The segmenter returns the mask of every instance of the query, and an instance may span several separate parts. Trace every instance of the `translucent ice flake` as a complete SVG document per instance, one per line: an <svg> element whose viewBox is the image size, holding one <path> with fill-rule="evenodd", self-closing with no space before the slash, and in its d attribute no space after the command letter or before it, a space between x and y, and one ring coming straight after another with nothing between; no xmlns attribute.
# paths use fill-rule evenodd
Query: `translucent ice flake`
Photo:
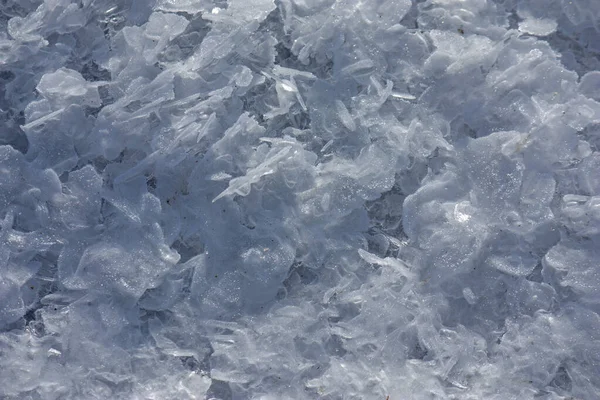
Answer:
<svg viewBox="0 0 600 400"><path fill-rule="evenodd" d="M0 281L0 300L3 304L0 308L0 329L4 328L11 323L16 321L24 315L25 311L25 305L21 296L19 284L5 278Z"/></svg>
<svg viewBox="0 0 600 400"><path fill-rule="evenodd" d="M156 9L162 11L175 13L176 12L185 12L191 14L202 12L206 12L207 10L211 10L211 7L214 2L210 0L186 0L182 1L178 0L159 0L156 5Z"/></svg>
<svg viewBox="0 0 600 400"><path fill-rule="evenodd" d="M63 191L65 195L61 202L61 212L63 221L65 225L72 229L79 229L93 225L98 222L93 220L99 213L102 200L102 179L94 170L92 166L87 166L70 174L69 180L63 187Z"/></svg>
<svg viewBox="0 0 600 400"><path fill-rule="evenodd" d="M273 154L271 152L267 154L264 162L252 169L247 171L245 176L232 179L229 183L229 187L215 198L213 202L225 196L233 194L244 196L249 194L251 185L260 181L262 177L276 173L278 163L284 161L293 148L290 146L279 150Z"/></svg>
<svg viewBox="0 0 600 400"><path fill-rule="evenodd" d="M335 104L338 114L338 116L342 123L348 130L353 131L356 129L356 126L351 115L346 107L342 101L338 100L337 99Z"/></svg>
<svg viewBox="0 0 600 400"><path fill-rule="evenodd" d="M600 86L600 71L590 71L583 76L580 81L579 86L581 93L587 96L596 100L600 100L599 90Z"/></svg>
<svg viewBox="0 0 600 400"><path fill-rule="evenodd" d="M250 2L243 0L229 0L226 12L234 17L239 21L255 21L260 22L264 20L270 12L276 8L275 1L273 0L250 0Z"/></svg>
<svg viewBox="0 0 600 400"><path fill-rule="evenodd" d="M175 14L153 13L149 18L148 22L145 26L144 34L150 39L160 41L164 36L165 40L172 40L183 32L184 32L189 22L183 17Z"/></svg>
<svg viewBox="0 0 600 400"><path fill-rule="evenodd" d="M160 279L168 269L169 264L152 254L154 253L149 244L139 243L140 239L130 234L132 242L126 247L113 242L108 242L99 243L89 247L84 251L74 277L66 284L73 289L93 289L102 292L110 292L115 291L125 296L131 296L138 299L145 290L156 286Z"/></svg>
<svg viewBox="0 0 600 400"><path fill-rule="evenodd" d="M558 26L557 22L551 19L541 19L527 16L523 21L519 23L519 30L522 32L534 35L541 36L546 36L554 32Z"/></svg>
<svg viewBox="0 0 600 400"><path fill-rule="evenodd" d="M99 84L95 83L86 82L80 73L64 68L62 68L53 73L45 74L37 85L37 90L45 97L55 104L62 104L63 106L72 102L93 107L98 107L101 103L97 88Z"/></svg>
<svg viewBox="0 0 600 400"><path fill-rule="evenodd" d="M411 277L410 269L400 261L389 258L382 259L372 254L361 249L359 249L359 255L366 261L370 263L386 267L390 267L394 269L398 272L408 277Z"/></svg>
<svg viewBox="0 0 600 400"><path fill-rule="evenodd" d="M591 245L583 246L571 241L566 241L554 247L546 256L544 260L544 268L547 273L554 273L561 285L571 287L579 297L580 295L584 301L595 303L599 301L598 296L600 275L594 265L594 261L597 257L596 250Z"/></svg>

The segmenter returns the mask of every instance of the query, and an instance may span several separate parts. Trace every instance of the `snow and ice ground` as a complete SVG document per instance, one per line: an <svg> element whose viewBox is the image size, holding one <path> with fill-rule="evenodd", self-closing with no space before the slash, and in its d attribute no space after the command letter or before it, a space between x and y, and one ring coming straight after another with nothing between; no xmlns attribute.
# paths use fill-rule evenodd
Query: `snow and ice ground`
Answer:
<svg viewBox="0 0 600 400"><path fill-rule="evenodd" d="M600 394L600 0L38 0L0 1L0 398L4 400L130 399L385 400L595 400Z"/></svg>

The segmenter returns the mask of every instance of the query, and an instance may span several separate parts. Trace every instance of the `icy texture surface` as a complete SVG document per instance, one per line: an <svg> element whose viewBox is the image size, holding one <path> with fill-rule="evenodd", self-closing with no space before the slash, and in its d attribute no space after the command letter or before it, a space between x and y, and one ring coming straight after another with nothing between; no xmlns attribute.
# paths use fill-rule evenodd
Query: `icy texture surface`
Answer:
<svg viewBox="0 0 600 400"><path fill-rule="evenodd" d="M600 398L600 6L599 0L4 0L0 5L0 394L2 400L147 399L292 400L319 399L591 400Z"/></svg>

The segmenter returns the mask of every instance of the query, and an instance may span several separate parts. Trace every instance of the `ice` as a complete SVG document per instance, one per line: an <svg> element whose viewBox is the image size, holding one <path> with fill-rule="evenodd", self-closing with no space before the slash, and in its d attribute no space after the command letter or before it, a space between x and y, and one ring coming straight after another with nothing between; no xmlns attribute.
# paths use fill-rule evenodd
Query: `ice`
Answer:
<svg viewBox="0 0 600 400"><path fill-rule="evenodd" d="M189 22L184 17L174 14L154 13L151 14L147 23L145 26L145 36L153 40L158 41L164 38L166 40L172 40L184 32ZM168 36L163 34L168 32Z"/></svg>
<svg viewBox="0 0 600 400"><path fill-rule="evenodd" d="M62 68L52 73L45 74L41 79L37 86L38 92L52 103L56 107L63 104L65 105L75 103L91 107L99 107L101 103L96 84L86 82L82 75L76 71L64 68Z"/></svg>
<svg viewBox="0 0 600 400"><path fill-rule="evenodd" d="M356 129L356 126L351 115L346 107L342 101L338 100L337 99L335 104L338 114L339 117L342 123L348 130L353 131Z"/></svg>
<svg viewBox="0 0 600 400"><path fill-rule="evenodd" d="M0 5L0 393L2 399L483 399L595 399L600 391L600 179L600 45L600 2L593 0L155 0L7 0Z"/></svg>
<svg viewBox="0 0 600 400"><path fill-rule="evenodd" d="M159 0L156 5L156 9L162 11L174 13L177 12L186 12L192 14L202 12L206 12L207 10L211 10L211 6L213 2L209 0L186 0L182 1L178 0Z"/></svg>
<svg viewBox="0 0 600 400"><path fill-rule="evenodd" d="M594 265L594 260L597 255L595 247L590 245L585 246L577 245L576 247L572 241L566 241L560 243L551 249L546 255L544 259L544 273L555 275L559 281L561 286L568 287L578 294L583 302L590 302L594 303L598 301L598 283L600 275Z"/></svg>
<svg viewBox="0 0 600 400"><path fill-rule="evenodd" d="M558 25L556 21L549 19L543 19L535 18L526 14L522 17L525 17L523 21L519 25L519 30L522 32L534 35L541 36L546 36L554 32Z"/></svg>
<svg viewBox="0 0 600 400"><path fill-rule="evenodd" d="M20 287L18 284L7 279L4 279L0 284L0 294L2 303L2 307L0 310L0 317L2 320L3 327L16 321L24 315L25 311L25 306L20 293Z"/></svg>
<svg viewBox="0 0 600 400"><path fill-rule="evenodd" d="M600 86L600 71L591 71L582 76L579 85L580 91L588 97L592 98L596 100L600 100L599 99L597 88Z"/></svg>
<svg viewBox="0 0 600 400"><path fill-rule="evenodd" d="M151 251L150 247L141 247L137 252L131 248L132 254L116 243L108 242L90 246L84 251L73 278L65 283L70 289L91 289L102 292L107 291L113 291L126 296L134 296L138 298L157 281L156 277L164 274L166 267L151 257L143 255L143 251Z"/></svg>

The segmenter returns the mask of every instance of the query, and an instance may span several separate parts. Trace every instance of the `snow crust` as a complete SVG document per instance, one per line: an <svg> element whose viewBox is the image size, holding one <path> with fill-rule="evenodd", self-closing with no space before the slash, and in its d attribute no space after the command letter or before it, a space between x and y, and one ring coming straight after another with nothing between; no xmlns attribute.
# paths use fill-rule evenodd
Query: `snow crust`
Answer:
<svg viewBox="0 0 600 400"><path fill-rule="evenodd" d="M4 0L0 8L0 399L129 399L321 399L590 400L600 398L600 1L588 0Z"/></svg>

